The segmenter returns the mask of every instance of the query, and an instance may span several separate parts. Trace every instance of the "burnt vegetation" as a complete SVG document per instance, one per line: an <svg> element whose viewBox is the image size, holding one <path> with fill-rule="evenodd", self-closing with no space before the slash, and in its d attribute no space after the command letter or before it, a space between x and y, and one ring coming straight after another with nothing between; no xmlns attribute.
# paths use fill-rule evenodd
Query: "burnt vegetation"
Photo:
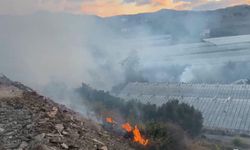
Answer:
<svg viewBox="0 0 250 150"><path fill-rule="evenodd" d="M187 149L184 141L184 137L188 132L188 136L194 137L200 134L202 127L203 120L201 112L186 104L181 103L177 100L173 100L166 103L160 106L156 106L155 104L149 104L151 103L144 104L136 100L126 101L120 98L110 95L109 92L102 91L96 90L83 83L81 87L76 90L80 95L85 102L98 116L103 117L107 117L106 114L117 114L125 120L130 122L134 124L139 124L143 130L144 134L150 139L150 143L149 149Z"/></svg>

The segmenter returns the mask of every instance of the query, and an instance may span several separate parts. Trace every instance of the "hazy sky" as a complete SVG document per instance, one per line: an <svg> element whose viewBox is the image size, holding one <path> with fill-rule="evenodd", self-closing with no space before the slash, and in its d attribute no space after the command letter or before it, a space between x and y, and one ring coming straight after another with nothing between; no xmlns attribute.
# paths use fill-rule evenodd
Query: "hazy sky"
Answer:
<svg viewBox="0 0 250 150"><path fill-rule="evenodd" d="M38 11L48 11L78 13L84 13L93 14L101 16L111 16L125 14L133 14L145 12L151 12L163 9L192 10L204 10L213 9L242 4L249 4L250 0L0 0L0 14L11 14L13 15L30 13Z"/></svg>

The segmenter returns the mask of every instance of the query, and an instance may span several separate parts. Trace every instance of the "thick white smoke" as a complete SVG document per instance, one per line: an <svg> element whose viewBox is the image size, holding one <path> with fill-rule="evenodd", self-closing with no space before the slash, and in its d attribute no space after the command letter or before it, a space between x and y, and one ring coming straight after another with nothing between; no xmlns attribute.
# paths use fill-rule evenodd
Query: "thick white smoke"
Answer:
<svg viewBox="0 0 250 150"><path fill-rule="evenodd" d="M208 61L202 65L194 65L191 56L185 56L186 62L182 59L182 55L190 52L191 48L181 50L178 48L166 49L166 45L173 44L178 36L178 42L184 42L193 38L197 43L197 38L203 29L206 29L208 23L207 18L195 13L190 14L181 12L177 16L187 15L183 25L177 22L184 21L179 17L174 18L169 15L165 16L173 22L172 24L165 22L161 24L155 24L155 26L170 32L172 39L162 31L158 31L157 28L151 28L141 22L147 22L147 17L142 20L143 16L135 16L133 20L139 22L132 22L126 17L119 17L108 19L99 18L94 16L86 16L57 13L50 13L40 12L32 15L18 16L0 16L0 71L15 80L17 80L29 85L34 88L41 89L54 82L59 83L63 83L70 87L78 87L82 81L96 88L109 90L113 86L120 83L130 81L167 82L190 82L194 81L203 82L229 82L243 78L249 78L248 62L236 63L235 62L216 65L212 64ZM193 21L188 20L189 16L197 16ZM178 58L173 53L180 52ZM176 12L165 12L172 14L176 14ZM130 34L122 34L128 32ZM164 12L160 12L159 15Z"/></svg>

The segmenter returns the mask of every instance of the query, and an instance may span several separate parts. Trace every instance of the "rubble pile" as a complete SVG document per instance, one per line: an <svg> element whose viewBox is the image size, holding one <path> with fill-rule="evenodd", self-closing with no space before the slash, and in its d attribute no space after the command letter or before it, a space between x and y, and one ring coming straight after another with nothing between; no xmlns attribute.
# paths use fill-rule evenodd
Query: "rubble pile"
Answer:
<svg viewBox="0 0 250 150"><path fill-rule="evenodd" d="M78 114L62 105L56 104L51 100L36 93L36 92L29 90L25 90L24 86L19 83L18 85L23 88L22 96L12 97L0 97L0 150L11 149L23 150L27 149L42 150L76 149L79 150L108 150L113 149L118 150L127 150L132 149L125 139L119 138L109 134L98 124L89 120L85 119ZM0 81L0 86L13 86L12 82L5 83Z"/></svg>

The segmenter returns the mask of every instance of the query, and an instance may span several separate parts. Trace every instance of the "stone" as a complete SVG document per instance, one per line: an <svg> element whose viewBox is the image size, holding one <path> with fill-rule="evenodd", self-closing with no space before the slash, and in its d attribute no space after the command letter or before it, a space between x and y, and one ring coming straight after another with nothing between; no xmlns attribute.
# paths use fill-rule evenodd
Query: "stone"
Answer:
<svg viewBox="0 0 250 150"><path fill-rule="evenodd" d="M24 148L28 147L28 143L24 141L20 144L19 149L26 149Z"/></svg>
<svg viewBox="0 0 250 150"><path fill-rule="evenodd" d="M43 144L38 144L40 145L37 145L32 149L37 150L54 150L54 148L49 147Z"/></svg>
<svg viewBox="0 0 250 150"><path fill-rule="evenodd" d="M49 141L52 143L62 143L62 139L59 137L52 137Z"/></svg>
<svg viewBox="0 0 250 150"><path fill-rule="evenodd" d="M62 131L62 134L65 135L69 135L69 133L65 131Z"/></svg>
<svg viewBox="0 0 250 150"><path fill-rule="evenodd" d="M59 137L61 135L57 134L53 134L50 133L46 134L46 136L51 137Z"/></svg>
<svg viewBox="0 0 250 150"><path fill-rule="evenodd" d="M67 145L64 143L61 144L62 148L67 149L69 148L68 145Z"/></svg>
<svg viewBox="0 0 250 150"><path fill-rule="evenodd" d="M58 132L62 132L64 128L63 124L56 124L55 127Z"/></svg>
<svg viewBox="0 0 250 150"><path fill-rule="evenodd" d="M42 141L44 139L45 135L45 133L41 133L43 134L40 134L34 137L34 139L38 141Z"/></svg>
<svg viewBox="0 0 250 150"><path fill-rule="evenodd" d="M6 130L4 128L0 128L0 133L4 132Z"/></svg>
<svg viewBox="0 0 250 150"><path fill-rule="evenodd" d="M53 110L47 113L49 117L54 118L56 115L58 111L58 108L57 107L53 107L52 109Z"/></svg>
<svg viewBox="0 0 250 150"><path fill-rule="evenodd" d="M103 146L99 149L102 150L108 150L108 147L107 146Z"/></svg>
<svg viewBox="0 0 250 150"><path fill-rule="evenodd" d="M93 141L101 145L106 145L104 143L96 139L92 139Z"/></svg>
<svg viewBox="0 0 250 150"><path fill-rule="evenodd" d="M26 128L29 129L33 127L33 124L30 124L26 125Z"/></svg>
<svg viewBox="0 0 250 150"><path fill-rule="evenodd" d="M79 138L80 136L77 131L70 131L69 133L70 137L71 137L75 139Z"/></svg>

